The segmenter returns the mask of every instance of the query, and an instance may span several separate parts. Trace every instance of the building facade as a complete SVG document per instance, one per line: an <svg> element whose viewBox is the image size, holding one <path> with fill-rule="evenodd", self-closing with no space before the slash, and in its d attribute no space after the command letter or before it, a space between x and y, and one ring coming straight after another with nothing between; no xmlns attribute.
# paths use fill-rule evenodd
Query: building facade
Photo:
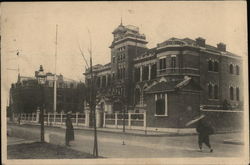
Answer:
<svg viewBox="0 0 250 165"><path fill-rule="evenodd" d="M10 101L9 106L11 111L18 113L22 112L23 113L31 113L36 112L36 110L44 104L46 112L53 112L54 86L54 74L49 72L45 74L45 82L43 90L39 87L37 77L38 72L36 71L34 77L27 77L19 75L16 83L12 84L10 91ZM68 79L64 77L60 74L61 75L57 75L57 112L65 111L64 112L70 111L77 112L83 112L84 94L85 87L84 83L82 83L72 80Z"/></svg>
<svg viewBox="0 0 250 165"><path fill-rule="evenodd" d="M127 111L131 111L135 112L146 111L148 124L153 127L184 127L184 123L189 120L200 112L200 107L207 109L242 110L243 100L242 90L243 85L242 76L242 61L241 56L236 55L226 50L226 45L222 43L218 43L216 47L206 44L206 40L200 37L194 40L187 38L180 39L178 38L171 38L150 49L146 47L147 43L145 35L140 33L139 28L131 25L124 26L121 23L112 33L114 37L110 47L111 51L110 59L110 63L102 65L100 64L93 66L93 72L96 78L96 86L99 99L99 107L100 111L109 113ZM90 69L85 70L86 82L87 87L90 83Z"/></svg>

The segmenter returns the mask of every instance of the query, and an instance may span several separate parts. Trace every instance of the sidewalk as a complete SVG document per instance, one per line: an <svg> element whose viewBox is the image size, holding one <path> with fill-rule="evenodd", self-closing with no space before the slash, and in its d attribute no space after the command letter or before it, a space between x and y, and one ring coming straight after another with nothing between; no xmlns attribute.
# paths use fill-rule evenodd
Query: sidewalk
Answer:
<svg viewBox="0 0 250 165"><path fill-rule="evenodd" d="M172 131L166 132L160 131L142 130L125 128L125 132L124 133L122 128L97 128L97 131L100 132L110 133L123 134L129 135L144 136L183 136L194 135L196 134L194 130L190 131L189 130L185 132L179 131L176 128L176 131ZM80 130L93 131L94 128L92 128L81 126L74 126L75 131L76 130ZM55 125L49 126L45 124L45 127L51 127L60 128L64 128L65 130L65 126L63 125ZM37 126L41 124L36 123L21 123L21 125L35 125ZM14 123L8 123L11 124L16 124Z"/></svg>

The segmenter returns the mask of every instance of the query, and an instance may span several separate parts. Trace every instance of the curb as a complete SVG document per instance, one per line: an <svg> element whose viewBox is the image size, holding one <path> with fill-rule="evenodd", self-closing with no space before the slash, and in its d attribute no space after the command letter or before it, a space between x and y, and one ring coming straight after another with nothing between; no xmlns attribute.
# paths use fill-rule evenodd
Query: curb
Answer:
<svg viewBox="0 0 250 165"><path fill-rule="evenodd" d="M122 132L122 129L118 129L121 131L117 131L111 130L114 128L110 128L110 130L102 130L97 128L97 131L100 132L107 133L120 134L124 134L134 136L152 137L157 137L178 136L190 136L198 134L196 133L183 133L167 132L159 132L159 134L151 134L149 133L145 134L145 130L143 133L129 132ZM74 130L80 130L89 131L93 131L93 128L89 128L81 127L83 128L75 127ZM65 129L65 126L59 126L57 125L53 126L49 126L45 125L45 129L47 127L52 127L56 128ZM24 125L31 126L39 126L39 124L34 124L24 123L20 125L22 126L26 126ZM13 124L16 125L18 126L18 124ZM150 132L154 132L152 131L147 131Z"/></svg>
<svg viewBox="0 0 250 165"><path fill-rule="evenodd" d="M147 133L150 132L154 132L152 131L148 131L145 134L145 131L140 131L142 133L130 132L122 132L122 129L117 129L120 131L115 130L111 130L114 128L110 128L110 130L102 130L97 128L97 131L100 132L107 133L120 134L124 134L134 136L152 137L176 136L188 136L197 135L197 133L186 133L168 132L159 132L159 134L158 135L155 131L155 134L153 134ZM234 130L232 131L218 131L214 134L212 135L219 134L236 133L240 132L242 131ZM79 127L75 127L74 130L80 130L89 131L93 131L93 128ZM65 129L65 126L53 125L55 126L49 126L45 125L45 129L47 127L52 127L56 128ZM23 123L20 125L26 126L24 125L33 126L38 126L41 124L34 124L36 123L31 124L27 123ZM14 123L10 123L8 124L19 125L15 123ZM136 130L138 131L140 130Z"/></svg>
<svg viewBox="0 0 250 165"><path fill-rule="evenodd" d="M229 144L240 145L244 145L244 142L238 140L232 139L227 139L229 140L224 140L223 143L225 144Z"/></svg>

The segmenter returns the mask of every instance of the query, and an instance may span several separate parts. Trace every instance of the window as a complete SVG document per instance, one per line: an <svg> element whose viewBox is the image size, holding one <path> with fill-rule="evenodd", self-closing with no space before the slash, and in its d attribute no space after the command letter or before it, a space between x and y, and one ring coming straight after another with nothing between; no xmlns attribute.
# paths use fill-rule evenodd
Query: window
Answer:
<svg viewBox="0 0 250 165"><path fill-rule="evenodd" d="M240 69L238 65L236 65L236 74L239 75Z"/></svg>
<svg viewBox="0 0 250 165"><path fill-rule="evenodd" d="M158 99L156 102L156 115L165 115L165 100L163 99Z"/></svg>
<svg viewBox="0 0 250 165"><path fill-rule="evenodd" d="M106 85L106 76L103 76L102 79L102 87L106 87L107 83Z"/></svg>
<svg viewBox="0 0 250 165"><path fill-rule="evenodd" d="M107 86L110 86L111 82L111 75L108 75Z"/></svg>
<svg viewBox="0 0 250 165"><path fill-rule="evenodd" d="M208 86L208 96L210 100L212 97L212 85L210 83Z"/></svg>
<svg viewBox="0 0 250 165"><path fill-rule="evenodd" d="M140 80L140 68L135 68L134 77L135 82L141 81Z"/></svg>
<svg viewBox="0 0 250 165"><path fill-rule="evenodd" d="M214 99L218 99L218 85L215 85L214 88Z"/></svg>
<svg viewBox="0 0 250 165"><path fill-rule="evenodd" d="M234 100L234 88L232 87L230 87L230 99L233 100Z"/></svg>
<svg viewBox="0 0 250 165"><path fill-rule="evenodd" d="M123 68L122 71L122 78L125 79L125 68Z"/></svg>
<svg viewBox="0 0 250 165"><path fill-rule="evenodd" d="M160 70L165 70L166 68L166 58L162 58L161 60L160 58Z"/></svg>
<svg viewBox="0 0 250 165"><path fill-rule="evenodd" d="M151 68L151 79L155 79L157 74L156 69L156 64L153 64Z"/></svg>
<svg viewBox="0 0 250 165"><path fill-rule="evenodd" d="M176 56L174 55L172 56L171 57L171 68L176 68Z"/></svg>
<svg viewBox="0 0 250 165"><path fill-rule="evenodd" d="M162 115L166 116L167 114L167 94L157 94L159 95L155 95L156 101L156 115Z"/></svg>
<svg viewBox="0 0 250 165"><path fill-rule="evenodd" d="M240 99L240 95L239 97L240 93L239 88L238 86L236 89L236 100L239 101Z"/></svg>
<svg viewBox="0 0 250 165"><path fill-rule="evenodd" d="M234 72L233 64L230 64L229 69L230 74L233 74Z"/></svg>
<svg viewBox="0 0 250 165"><path fill-rule="evenodd" d="M135 105L138 105L140 101L140 89L136 88L135 93L135 99L134 97L135 100L134 101Z"/></svg>
<svg viewBox="0 0 250 165"><path fill-rule="evenodd" d="M214 63L214 71L216 72L220 71L219 70L218 66L219 68L218 63L216 60Z"/></svg>
<svg viewBox="0 0 250 165"><path fill-rule="evenodd" d="M101 82L100 77L98 77L97 80L97 87L100 87L101 83L100 80Z"/></svg>
<svg viewBox="0 0 250 165"><path fill-rule="evenodd" d="M142 77L143 80L148 80L149 69L148 66L143 66L143 70Z"/></svg>
<svg viewBox="0 0 250 165"><path fill-rule="evenodd" d="M213 71L213 63L210 59L208 62L208 71Z"/></svg>

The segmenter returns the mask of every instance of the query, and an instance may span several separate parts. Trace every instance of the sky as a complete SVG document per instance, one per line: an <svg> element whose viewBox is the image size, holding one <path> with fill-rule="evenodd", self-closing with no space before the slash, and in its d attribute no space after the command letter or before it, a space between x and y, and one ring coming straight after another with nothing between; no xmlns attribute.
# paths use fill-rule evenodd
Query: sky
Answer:
<svg viewBox="0 0 250 165"><path fill-rule="evenodd" d="M45 72L55 72L55 53L56 23L58 27L57 66L57 73L62 73L65 77L80 81L84 80L83 73L86 66L79 50L79 46L82 48L86 58L89 59L89 55L88 51L91 37L93 52L93 64L104 64L110 62L110 46L113 38L112 31L121 23L121 18L124 25L134 25L140 27L140 32L145 34L147 39L149 48L155 47L157 43L162 42L172 37L183 38L188 37L192 39L199 37L205 38L207 43L216 46L217 43L222 42L227 45L227 50L242 56L247 56L247 45L246 2L242 1L238 1L200 2L199 1L189 2L160 1L156 2L128 2L5 2L1 4L1 36L2 80L3 93L8 93L11 83L16 82L17 78L17 71L8 69L16 69L19 63L20 73L23 76L34 76L34 72L39 69L39 65L43 65ZM15 56L18 48L21 56Z"/></svg>

